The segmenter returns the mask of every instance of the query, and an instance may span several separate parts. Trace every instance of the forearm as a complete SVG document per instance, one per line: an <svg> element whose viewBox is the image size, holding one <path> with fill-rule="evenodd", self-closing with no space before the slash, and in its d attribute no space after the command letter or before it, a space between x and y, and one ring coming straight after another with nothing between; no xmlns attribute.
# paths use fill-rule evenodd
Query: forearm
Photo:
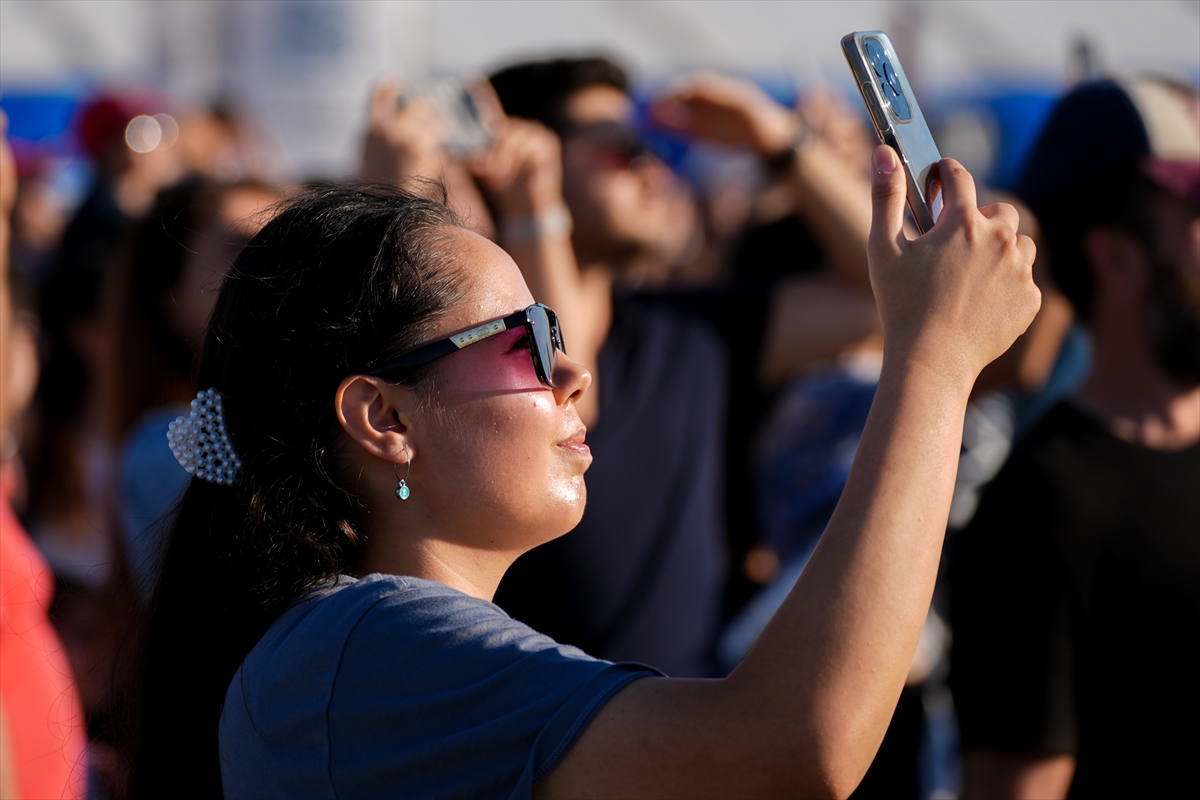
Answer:
<svg viewBox="0 0 1200 800"><path fill-rule="evenodd" d="M803 146L796 155L786 180L799 214L806 220L826 255L844 281L860 290L870 292L866 250L871 221L871 188L866 176L851 168L831 146L817 138Z"/></svg>
<svg viewBox="0 0 1200 800"><path fill-rule="evenodd" d="M597 366L599 350L607 333L611 309L610 286L604 275L580 273L571 237L572 221L563 199L561 150L557 135L535 122L507 119L494 132L493 148L472 160L471 168L489 195L495 212L500 244L515 260L534 299L551 307L557 313L567 349L572 359L592 372L592 387L575 405L585 425L593 424L598 416Z"/></svg>
<svg viewBox="0 0 1200 800"><path fill-rule="evenodd" d="M770 721L759 720L754 733L765 747L794 748L800 769L838 793L848 792L861 778L879 746L903 684L931 598L956 471L969 380L953 380L910 361L888 356L850 478L821 542L796 587L746 659L729 679L745 702L770 711Z"/></svg>
<svg viewBox="0 0 1200 800"><path fill-rule="evenodd" d="M857 786L878 749L905 680L932 592L956 467L968 386L959 385L893 360L885 369L842 501L801 579L742 663L724 681L640 680L624 690L603 709L559 767L537 786L539 797L643 795L666 796L846 797Z"/></svg>
<svg viewBox="0 0 1200 800"><path fill-rule="evenodd" d="M882 328L873 298L846 286L844 282L830 276L793 278L778 285L772 298L759 367L759 378L765 385L777 385L798 371L881 338Z"/></svg>
<svg viewBox="0 0 1200 800"><path fill-rule="evenodd" d="M993 750L971 750L964 755L963 796L969 800L1054 800L1067 796L1075 770L1076 760L1072 755L1056 755L1030 751L1020 752Z"/></svg>
<svg viewBox="0 0 1200 800"><path fill-rule="evenodd" d="M888 341L877 391L841 501L805 571L750 653L725 681L641 680L627 687L605 706L554 772L539 784L539 796L630 795L846 796L857 786L879 747L908 672L932 594L957 468L963 420L971 385L984 365L1000 355L1029 324L1041 299L1030 278L1033 243L1016 233L1016 211L1007 205L977 209L971 177L953 160L941 161L946 208L934 230L912 243L903 236L905 179L896 153L883 147L875 150L874 221L870 242L873 280Z"/></svg>

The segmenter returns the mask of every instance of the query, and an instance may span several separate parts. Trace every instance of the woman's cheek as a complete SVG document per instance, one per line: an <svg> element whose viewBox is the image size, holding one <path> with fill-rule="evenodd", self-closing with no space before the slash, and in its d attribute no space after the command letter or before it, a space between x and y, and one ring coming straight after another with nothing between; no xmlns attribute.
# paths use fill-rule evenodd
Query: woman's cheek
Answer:
<svg viewBox="0 0 1200 800"><path fill-rule="evenodd" d="M470 356L462 359L456 372L459 381L475 393L485 393L489 391L539 391L545 388L537 378L530 352L524 348L495 350L500 348L481 347L479 353L470 353L465 350L455 356Z"/></svg>
<svg viewBox="0 0 1200 800"><path fill-rule="evenodd" d="M532 358L527 350L519 350L508 354L498 360L496 376L501 386L514 390L539 391L545 388L538 379L533 363Z"/></svg>

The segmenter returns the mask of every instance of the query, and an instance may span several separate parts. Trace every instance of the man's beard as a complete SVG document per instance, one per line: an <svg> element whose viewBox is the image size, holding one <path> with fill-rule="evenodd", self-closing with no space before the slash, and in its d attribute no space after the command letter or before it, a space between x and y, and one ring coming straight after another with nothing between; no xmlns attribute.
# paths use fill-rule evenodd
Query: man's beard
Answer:
<svg viewBox="0 0 1200 800"><path fill-rule="evenodd" d="M1155 266L1157 278L1149 298L1147 319L1152 347L1160 367L1170 376L1190 388L1200 384L1200 298L1194 296L1195 292L1189 292L1184 275L1186 267L1161 258Z"/></svg>

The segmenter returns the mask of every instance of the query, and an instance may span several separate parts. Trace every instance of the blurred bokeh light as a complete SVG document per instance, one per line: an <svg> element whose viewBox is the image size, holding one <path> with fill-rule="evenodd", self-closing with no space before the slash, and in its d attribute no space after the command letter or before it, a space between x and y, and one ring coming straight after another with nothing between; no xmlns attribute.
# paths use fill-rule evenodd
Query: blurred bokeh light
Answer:
<svg viewBox="0 0 1200 800"><path fill-rule="evenodd" d="M218 104L255 118L281 158L279 167L293 177L336 177L353 169L369 85L383 73L414 77L486 71L521 57L600 51L629 64L645 93L687 68L715 68L753 77L783 100L819 82L851 89L837 41L851 29L887 29L946 149L1002 184L1039 124L1049 98L1083 75L1153 70L1195 81L1200 71L1200 3L1189 0L1110 2L867 0L860 2L629 2L586 0L568 3L335 0L249 0L232 4L199 0L0 0L0 94L19 148L70 157L73 146L66 132L76 103L98 89L153 89L165 94L171 110Z"/></svg>

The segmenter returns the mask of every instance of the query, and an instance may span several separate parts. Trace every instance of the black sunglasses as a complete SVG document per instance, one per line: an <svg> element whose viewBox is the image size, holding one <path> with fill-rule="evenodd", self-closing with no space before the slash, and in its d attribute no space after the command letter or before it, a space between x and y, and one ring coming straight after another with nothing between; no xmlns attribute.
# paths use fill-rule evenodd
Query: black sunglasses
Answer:
<svg viewBox="0 0 1200 800"><path fill-rule="evenodd" d="M601 121L580 125L570 126L564 132L564 136L582 139L598 149L621 161L623 166L628 166L639 159L654 155L643 136L629 124L615 121Z"/></svg>
<svg viewBox="0 0 1200 800"><path fill-rule="evenodd" d="M565 349L558 318L554 311L541 303L535 303L522 311L478 326L438 341L425 345L376 367L371 374L385 378L418 367L515 327L524 326L530 339L530 350L536 374L540 382L548 388L555 388L554 375L556 351Z"/></svg>

